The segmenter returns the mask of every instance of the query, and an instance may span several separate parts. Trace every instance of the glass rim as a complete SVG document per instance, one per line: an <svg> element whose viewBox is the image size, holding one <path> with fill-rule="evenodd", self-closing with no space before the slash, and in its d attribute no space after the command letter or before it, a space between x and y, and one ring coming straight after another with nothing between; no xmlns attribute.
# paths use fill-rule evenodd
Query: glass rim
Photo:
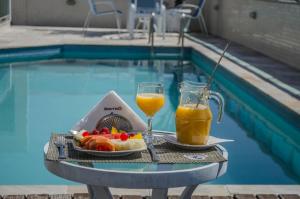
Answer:
<svg viewBox="0 0 300 199"><path fill-rule="evenodd" d="M187 81L181 81L183 82L179 82L181 83L178 85L183 86L186 84L188 84L185 86L193 87L199 87L203 88L207 87L207 83L203 82L199 82Z"/></svg>
<svg viewBox="0 0 300 199"><path fill-rule="evenodd" d="M165 86L161 83L149 82L140 82L142 83L138 83L139 88L140 86L151 87L156 87L154 86L158 87L162 87Z"/></svg>

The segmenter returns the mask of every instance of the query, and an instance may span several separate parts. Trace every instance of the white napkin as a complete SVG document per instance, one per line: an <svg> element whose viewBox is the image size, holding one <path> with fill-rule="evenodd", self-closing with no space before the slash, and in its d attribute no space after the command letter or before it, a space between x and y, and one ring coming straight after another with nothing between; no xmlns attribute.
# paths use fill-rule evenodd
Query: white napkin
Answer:
<svg viewBox="0 0 300 199"><path fill-rule="evenodd" d="M94 130L99 120L104 116L112 113L121 115L122 116L126 118L131 124L134 130L138 131L142 131L146 130L147 127L145 123L128 105L115 91L111 91L103 97L82 119L75 124L75 125L71 130L79 131L80 130L84 129L90 131Z"/></svg>

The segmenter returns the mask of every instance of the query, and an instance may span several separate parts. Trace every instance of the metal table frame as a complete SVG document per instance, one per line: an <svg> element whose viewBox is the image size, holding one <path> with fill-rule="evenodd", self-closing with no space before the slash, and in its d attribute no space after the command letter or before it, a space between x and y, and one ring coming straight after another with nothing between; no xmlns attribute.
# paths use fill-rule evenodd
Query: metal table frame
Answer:
<svg viewBox="0 0 300 199"><path fill-rule="evenodd" d="M163 199L167 198L168 188L179 187L186 187L180 197L182 199L190 199L193 192L199 184L204 183L222 176L227 171L227 161L219 163L213 163L190 169L179 170L142 172L107 170L80 165L65 161L50 161L44 158L44 163L47 169L54 174L60 177L73 181L85 184L87 185L88 190L91 199L101 198L102 199L113 199L112 195L109 190L109 187L117 188L140 189L152 189L152 198L157 199ZM228 158L228 153L226 149L219 145L216 145L226 159ZM48 142L44 148L44 154L46 154L48 149Z"/></svg>

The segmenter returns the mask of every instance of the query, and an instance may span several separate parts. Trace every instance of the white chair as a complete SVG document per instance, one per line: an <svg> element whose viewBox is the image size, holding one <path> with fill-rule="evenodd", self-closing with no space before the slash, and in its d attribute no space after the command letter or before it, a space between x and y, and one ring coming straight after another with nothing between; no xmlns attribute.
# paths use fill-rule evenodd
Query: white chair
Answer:
<svg viewBox="0 0 300 199"><path fill-rule="evenodd" d="M123 13L119 10L117 10L113 0L88 0L90 10L86 18L84 23L83 30L84 36L86 32L86 31L89 26L90 20L91 15L98 16L110 15L114 15L116 21L117 29L118 27L118 31L120 34L121 25L121 21L120 17L122 14ZM107 10L103 10L103 6L104 7L110 8ZM101 11L100 8L100 7L102 7Z"/></svg>
<svg viewBox="0 0 300 199"><path fill-rule="evenodd" d="M155 15L156 20L158 24L157 25L158 29L157 32L162 33L164 39L165 35L166 25L166 10L164 5L163 4L163 0L132 0L131 4L129 8L129 11L127 23L127 27L129 34L130 38L133 38L134 36L135 21L138 19L137 27L141 24L143 24L143 28L145 32L149 27L150 17L151 17L153 12Z"/></svg>
<svg viewBox="0 0 300 199"><path fill-rule="evenodd" d="M208 33L207 28L203 15L202 11L205 4L206 0L199 0L198 5L196 5L184 3L177 6L173 9L168 10L168 14L175 15L180 15L185 14L185 17L188 19L185 25L184 32L188 31L190 24L191 20L193 19L197 19L199 23L200 26L206 34Z"/></svg>

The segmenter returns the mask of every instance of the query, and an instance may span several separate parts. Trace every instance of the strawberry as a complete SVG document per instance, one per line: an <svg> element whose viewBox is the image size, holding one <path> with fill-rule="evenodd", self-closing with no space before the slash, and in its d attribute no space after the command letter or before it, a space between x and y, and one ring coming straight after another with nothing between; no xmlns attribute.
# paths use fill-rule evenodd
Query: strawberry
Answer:
<svg viewBox="0 0 300 199"><path fill-rule="evenodd" d="M120 135L120 139L123 141L126 141L128 138L129 137L127 133L123 133Z"/></svg>
<svg viewBox="0 0 300 199"><path fill-rule="evenodd" d="M101 133L106 134L110 134L110 130L106 127L105 127L101 129Z"/></svg>
<svg viewBox="0 0 300 199"><path fill-rule="evenodd" d="M85 137L90 135L91 134L87 131L83 131L85 132L82 132L82 136Z"/></svg>
<svg viewBox="0 0 300 199"><path fill-rule="evenodd" d="M100 131L96 129L94 129L92 133L94 135L100 135Z"/></svg>

